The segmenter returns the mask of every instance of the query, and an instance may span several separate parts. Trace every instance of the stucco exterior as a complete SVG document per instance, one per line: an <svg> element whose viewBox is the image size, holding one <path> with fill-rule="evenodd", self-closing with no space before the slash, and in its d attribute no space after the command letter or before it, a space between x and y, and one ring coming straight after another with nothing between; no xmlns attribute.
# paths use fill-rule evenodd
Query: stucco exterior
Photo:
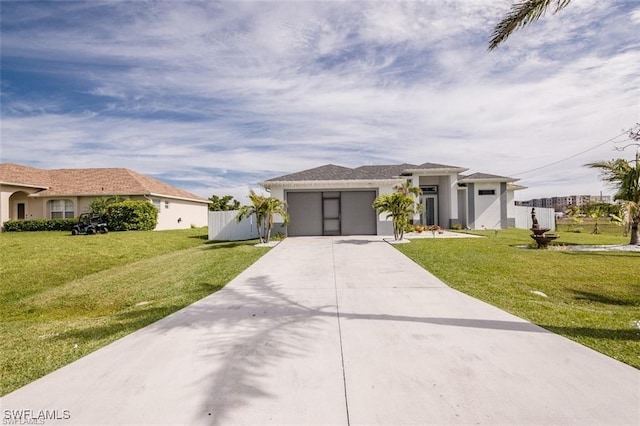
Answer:
<svg viewBox="0 0 640 426"><path fill-rule="evenodd" d="M333 191L358 191L375 190L377 195L392 194L397 187L405 183L421 189L423 194L416 198L416 203L422 206L421 212L414 215L413 222L417 224L438 225L443 228L458 226L473 229L500 229L515 225L514 190L523 188L512 185L517 179L493 175L476 173L468 176L462 175L466 168L425 163L419 166L407 164L383 166L364 166L352 169L332 165L328 165L271 179L260 183L270 192L271 196L287 202L289 192L302 192L312 197L312 192ZM301 207L303 196L295 196L293 213L307 217L315 226L308 231L314 235L330 235L318 227L318 217L322 218L324 207L318 201ZM384 213L377 216L375 233L379 235L392 235L392 222ZM353 221L353 213L344 211L339 215ZM275 221L281 223L280 217ZM299 225L295 225L298 233Z"/></svg>
<svg viewBox="0 0 640 426"><path fill-rule="evenodd" d="M123 200L140 200L152 203L158 208L158 219L156 230L180 229L206 226L208 218L208 200L169 186L153 179L125 169L73 169L52 171L52 177L47 174L47 170L3 163L0 167L0 226L8 220L66 218L74 218L88 211L91 202L98 198L109 198L116 197ZM98 194L82 193L95 191L96 186L104 191ZM86 189L81 186L83 179L91 182ZM96 177L105 179L104 185L97 181ZM114 176L115 183L109 181L110 174ZM73 183L67 185L67 180Z"/></svg>

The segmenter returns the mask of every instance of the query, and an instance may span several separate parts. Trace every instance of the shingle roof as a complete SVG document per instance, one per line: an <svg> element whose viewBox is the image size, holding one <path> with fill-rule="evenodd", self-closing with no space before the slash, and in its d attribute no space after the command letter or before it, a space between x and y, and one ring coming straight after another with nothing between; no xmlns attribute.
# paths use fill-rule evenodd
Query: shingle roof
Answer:
<svg viewBox="0 0 640 426"><path fill-rule="evenodd" d="M468 181L475 180L482 180L505 181L510 182L520 180L514 178L496 175L484 173L474 173L470 175L459 175L459 180L470 180Z"/></svg>
<svg viewBox="0 0 640 426"><path fill-rule="evenodd" d="M37 168L26 166L9 163L0 163L0 182L5 183L19 184L38 187L46 188L51 185L51 179L49 175L49 171Z"/></svg>
<svg viewBox="0 0 640 426"><path fill-rule="evenodd" d="M305 181L328 180L347 180L354 179L357 173L355 173L354 169L330 164L282 176L267 180L267 182L274 181Z"/></svg>
<svg viewBox="0 0 640 426"><path fill-rule="evenodd" d="M417 169L426 169L424 170L433 169L458 169L461 167L445 165L426 162L414 168Z"/></svg>
<svg viewBox="0 0 640 426"><path fill-rule="evenodd" d="M462 168L432 163L424 163L420 165L406 164L384 165L367 165L358 167L354 169L330 164L274 178L266 180L265 182L282 182L305 181L329 181L352 180L384 180L397 178L404 175L408 175L407 170L434 170L439 169L468 170Z"/></svg>
<svg viewBox="0 0 640 426"><path fill-rule="evenodd" d="M34 196L48 196L119 195L157 195L201 201L206 201L204 198L164 183L155 179L125 168L62 169L46 170L6 163L1 163L0 168L0 182L44 187L43 191L37 192Z"/></svg>
<svg viewBox="0 0 640 426"><path fill-rule="evenodd" d="M403 174L405 170L419 167L414 165L408 164L401 164L399 165L371 165L363 166L353 169L359 173L361 179L388 179L397 177Z"/></svg>

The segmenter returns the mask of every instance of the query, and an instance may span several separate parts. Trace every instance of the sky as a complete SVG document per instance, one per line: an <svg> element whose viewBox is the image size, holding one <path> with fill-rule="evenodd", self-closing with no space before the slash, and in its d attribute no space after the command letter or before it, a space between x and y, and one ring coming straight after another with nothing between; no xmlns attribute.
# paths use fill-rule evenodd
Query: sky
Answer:
<svg viewBox="0 0 640 426"><path fill-rule="evenodd" d="M240 199L262 180L330 163L350 167L371 164L436 163L469 168L469 173L480 172L513 177L527 189L516 192L516 200L576 194L613 193L598 178L598 172L583 166L588 162L636 156L634 146L620 152L613 150L630 142L626 131L640 122L640 0L574 0L564 9L516 32L498 50L486 51L493 26L509 11L512 0L442 0L378 2L332 1L317 2L110 1L1 1L0 161L44 168L126 167L202 196L231 194Z"/></svg>

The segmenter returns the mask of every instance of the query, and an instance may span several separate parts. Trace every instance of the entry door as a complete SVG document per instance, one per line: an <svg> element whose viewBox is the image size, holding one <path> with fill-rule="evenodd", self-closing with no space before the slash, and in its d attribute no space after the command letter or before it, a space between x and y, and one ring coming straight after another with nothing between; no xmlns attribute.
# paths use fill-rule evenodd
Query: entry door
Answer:
<svg viewBox="0 0 640 426"><path fill-rule="evenodd" d="M17 219L25 219L25 204L23 203L18 203L17 206Z"/></svg>
<svg viewBox="0 0 640 426"><path fill-rule="evenodd" d="M428 226L438 224L438 203L436 195L427 195L423 197L423 202L422 223Z"/></svg>

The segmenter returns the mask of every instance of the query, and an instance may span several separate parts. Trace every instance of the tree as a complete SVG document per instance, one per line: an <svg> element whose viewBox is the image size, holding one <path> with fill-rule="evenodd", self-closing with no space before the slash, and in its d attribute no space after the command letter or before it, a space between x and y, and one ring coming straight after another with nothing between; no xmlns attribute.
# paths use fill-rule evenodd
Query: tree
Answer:
<svg viewBox="0 0 640 426"><path fill-rule="evenodd" d="M387 213L386 219L391 218L393 227L394 237L396 241L402 240L404 235L405 230L409 223L409 218L414 214L418 212L416 208L414 196L420 193L419 188L412 188L407 184L395 188L396 192L389 194L384 194L379 196L374 200L373 207L378 214Z"/></svg>
<svg viewBox="0 0 640 426"><path fill-rule="evenodd" d="M260 243L268 243L270 240L271 232L273 227L274 215L279 214L283 219L283 224L286 225L289 221L289 216L286 210L286 202L273 197L267 197L250 190L249 199L252 205L247 205L240 207L239 211L236 218L238 222L245 218L249 217L253 215L256 219L256 225Z"/></svg>
<svg viewBox="0 0 640 426"><path fill-rule="evenodd" d="M240 207L240 201L236 200L230 195L226 195L219 197L216 195L212 195L209 199L209 211L229 211L238 210Z"/></svg>
<svg viewBox="0 0 640 426"><path fill-rule="evenodd" d="M553 2L555 6L554 14L567 6L572 0L524 0L512 5L509 13L494 27L489 44L488 49L490 51L496 48L503 42L516 30L534 22L544 15Z"/></svg>
<svg viewBox="0 0 640 426"><path fill-rule="evenodd" d="M631 234L630 245L639 245L638 234L638 226L640 223L640 162L636 160L631 162L623 159L616 159L611 161L590 163L586 165L592 168L599 169L601 173L601 178L617 190L613 199L623 201L631 228ZM635 162L635 167L630 163Z"/></svg>

